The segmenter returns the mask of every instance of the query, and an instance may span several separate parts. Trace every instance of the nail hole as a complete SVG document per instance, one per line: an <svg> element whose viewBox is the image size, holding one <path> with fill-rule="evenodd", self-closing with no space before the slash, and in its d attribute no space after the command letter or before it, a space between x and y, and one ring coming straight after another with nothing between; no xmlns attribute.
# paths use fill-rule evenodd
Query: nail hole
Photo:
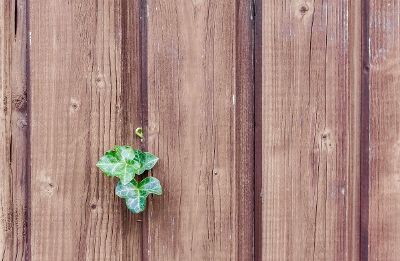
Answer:
<svg viewBox="0 0 400 261"><path fill-rule="evenodd" d="M70 102L71 110L72 111L77 111L79 109L80 105L80 104L79 100L75 99L76 98L71 98L71 104Z"/></svg>

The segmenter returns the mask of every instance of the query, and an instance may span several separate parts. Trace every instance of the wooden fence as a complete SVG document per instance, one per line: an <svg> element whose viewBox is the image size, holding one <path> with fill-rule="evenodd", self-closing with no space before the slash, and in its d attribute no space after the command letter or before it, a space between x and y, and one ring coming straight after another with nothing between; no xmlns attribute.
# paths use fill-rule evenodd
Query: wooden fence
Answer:
<svg viewBox="0 0 400 261"><path fill-rule="evenodd" d="M361 260L398 261L400 257L400 3L395 0L294 0L287 1L245 0L1 0L0 8L0 260L259 260ZM159 178L164 188L164 196L151 198L147 211L141 215L132 215L114 194L115 181L104 177L94 165L100 156L116 144L130 144L151 151L161 158L151 175ZM134 137L134 128L143 126L146 136L143 144Z"/></svg>

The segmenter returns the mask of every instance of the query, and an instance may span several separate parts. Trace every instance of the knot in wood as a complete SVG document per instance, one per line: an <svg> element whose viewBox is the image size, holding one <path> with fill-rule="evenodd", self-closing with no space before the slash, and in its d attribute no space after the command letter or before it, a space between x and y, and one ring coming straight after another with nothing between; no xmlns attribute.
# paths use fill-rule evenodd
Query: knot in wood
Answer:
<svg viewBox="0 0 400 261"><path fill-rule="evenodd" d="M309 10L309 6L306 4L302 4L299 9L300 13L303 15L305 15Z"/></svg>
<svg viewBox="0 0 400 261"><path fill-rule="evenodd" d="M24 111L26 107L27 101L26 95L22 94L18 94L20 95L14 95L12 98L12 104L13 108L14 108L19 111Z"/></svg>

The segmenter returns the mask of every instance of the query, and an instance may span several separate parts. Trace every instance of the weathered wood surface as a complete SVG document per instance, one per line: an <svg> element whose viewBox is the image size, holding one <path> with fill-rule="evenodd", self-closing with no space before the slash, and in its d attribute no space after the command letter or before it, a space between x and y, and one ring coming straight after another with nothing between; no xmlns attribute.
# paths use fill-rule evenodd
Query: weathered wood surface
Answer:
<svg viewBox="0 0 400 261"><path fill-rule="evenodd" d="M261 219L256 229L262 230L261 236L255 239L263 241L257 254L259 260L357 260L358 248L359 120L360 115L359 106L360 100L359 67L353 59L358 59L354 42L359 35L352 27L355 21L348 18L355 8L359 11L359 6L351 5L345 0L340 1L298 1L274 2L262 1L262 25L256 29L261 31L261 81L261 114L262 135L260 144L263 159L255 164L261 164L260 192L257 196L260 203Z"/></svg>
<svg viewBox="0 0 400 261"><path fill-rule="evenodd" d="M26 1L5 0L0 2L0 260L26 260L29 256L29 246L28 241L29 233L28 204L29 194L28 168L29 146L28 135L29 131L28 122L26 55L27 32L26 27Z"/></svg>
<svg viewBox="0 0 400 261"><path fill-rule="evenodd" d="M251 42L250 11L250 2L218 1L148 1L148 40L147 44L148 80L148 145L150 150L160 157L160 162L152 173L158 177L165 188L164 195L153 200L147 213L147 231L145 257L150 260L250 260L252 255L252 180L253 176L252 143L252 88L251 51L248 46ZM239 12L242 17L237 24ZM243 213L240 208L248 212Z"/></svg>
<svg viewBox="0 0 400 261"><path fill-rule="evenodd" d="M173 1L81 0L3 0L0 6L0 260L341 260L397 260L399 256L400 232L400 193L398 164L400 123L398 119L399 91L400 5L395 1L325 1L177 0ZM164 196L151 198L146 213L135 216L129 213L121 200L114 196L115 181L104 177L95 166L98 158L115 144L129 144L150 150L160 157L160 162L150 174L160 178L164 189ZM145 143L136 140L132 131L142 125L146 131Z"/></svg>
<svg viewBox="0 0 400 261"><path fill-rule="evenodd" d="M236 80L235 99L235 129L236 133L235 142L235 159L236 173L238 185L238 203L238 237L239 243L237 260L254 260L254 212L255 204L254 199L255 185L255 148L254 144L255 132L255 110L254 95L255 91L254 72L254 7L248 0L238 0L236 7L236 53L235 76Z"/></svg>
<svg viewBox="0 0 400 261"><path fill-rule="evenodd" d="M114 194L115 180L103 177L95 166L98 159L104 152L116 144L124 144L133 142L132 128L141 125L140 109L140 80L137 68L139 49L139 6L132 1L82 1L47 0L43 1L30 1L30 45L31 131L31 237L32 260L124 260L138 260L141 255L141 226ZM122 48L122 42L126 47Z"/></svg>
<svg viewBox="0 0 400 261"><path fill-rule="evenodd" d="M368 260L399 260L400 252L400 162L399 158L400 152L400 112L399 108L400 100L400 7L399 1L385 1L371 0L369 4L369 67L365 68L369 73L369 124L370 128L369 153L370 162L369 167L369 209L368 244L369 248L368 255Z"/></svg>

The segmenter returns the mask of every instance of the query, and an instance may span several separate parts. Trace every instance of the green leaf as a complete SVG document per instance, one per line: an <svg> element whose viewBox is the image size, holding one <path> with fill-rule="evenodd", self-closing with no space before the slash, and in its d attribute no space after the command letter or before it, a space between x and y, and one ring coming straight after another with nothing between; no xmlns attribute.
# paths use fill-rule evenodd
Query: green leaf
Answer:
<svg viewBox="0 0 400 261"><path fill-rule="evenodd" d="M117 146L112 150L108 151L99 161L96 165L108 176L115 177L119 178L123 184L127 184L133 179L135 175L141 168L142 164L139 158L137 158L137 151L128 146Z"/></svg>
<svg viewBox="0 0 400 261"><path fill-rule="evenodd" d="M160 183L159 180L153 177L147 177L141 181L139 185L140 189L145 191L149 194L154 193L152 194L161 195L162 193L162 188Z"/></svg>
<svg viewBox="0 0 400 261"><path fill-rule="evenodd" d="M133 181L125 185L122 184L122 182L118 182L117 186L116 187L116 194L118 197L126 199L126 198L130 198L135 197L136 190L138 190L138 184L135 180L131 180Z"/></svg>
<svg viewBox="0 0 400 261"><path fill-rule="evenodd" d="M141 162L141 167L138 172L137 174L139 175L143 174L146 170L151 170L155 165L159 159L154 155L148 152L141 152L140 158Z"/></svg>
<svg viewBox="0 0 400 261"><path fill-rule="evenodd" d="M122 162L120 160L116 154L117 153L113 150L109 151L107 151L104 156L100 158L96 165L101 170L107 175L110 176L116 176L116 173L120 172L123 168L125 164Z"/></svg>
<svg viewBox="0 0 400 261"><path fill-rule="evenodd" d="M148 195L152 194L161 195L162 193L162 189L159 180L153 177L147 177L138 184L134 179L129 183L125 185L120 182L117 184L116 191L116 196L126 199L126 204L129 210L134 213L139 213L145 210L146 204L146 200Z"/></svg>
<svg viewBox="0 0 400 261"><path fill-rule="evenodd" d="M153 168L158 161L159 159L154 155L148 152L144 152L145 157L142 168L146 169L144 170L149 170Z"/></svg>
<svg viewBox="0 0 400 261"><path fill-rule="evenodd" d="M147 195L145 195L143 191L139 191L139 192L135 197L129 198L126 199L126 204L129 210L135 214L137 214L144 211L146 206L146 199Z"/></svg>
<svg viewBox="0 0 400 261"><path fill-rule="evenodd" d="M122 184L127 184L132 180L134 179L135 173L134 171L129 171L127 170L126 172L122 173L119 177Z"/></svg>
<svg viewBox="0 0 400 261"><path fill-rule="evenodd" d="M135 159L136 154L136 150L129 146L115 146L114 150L116 151L119 156L120 154L121 159L127 161L131 161Z"/></svg>

